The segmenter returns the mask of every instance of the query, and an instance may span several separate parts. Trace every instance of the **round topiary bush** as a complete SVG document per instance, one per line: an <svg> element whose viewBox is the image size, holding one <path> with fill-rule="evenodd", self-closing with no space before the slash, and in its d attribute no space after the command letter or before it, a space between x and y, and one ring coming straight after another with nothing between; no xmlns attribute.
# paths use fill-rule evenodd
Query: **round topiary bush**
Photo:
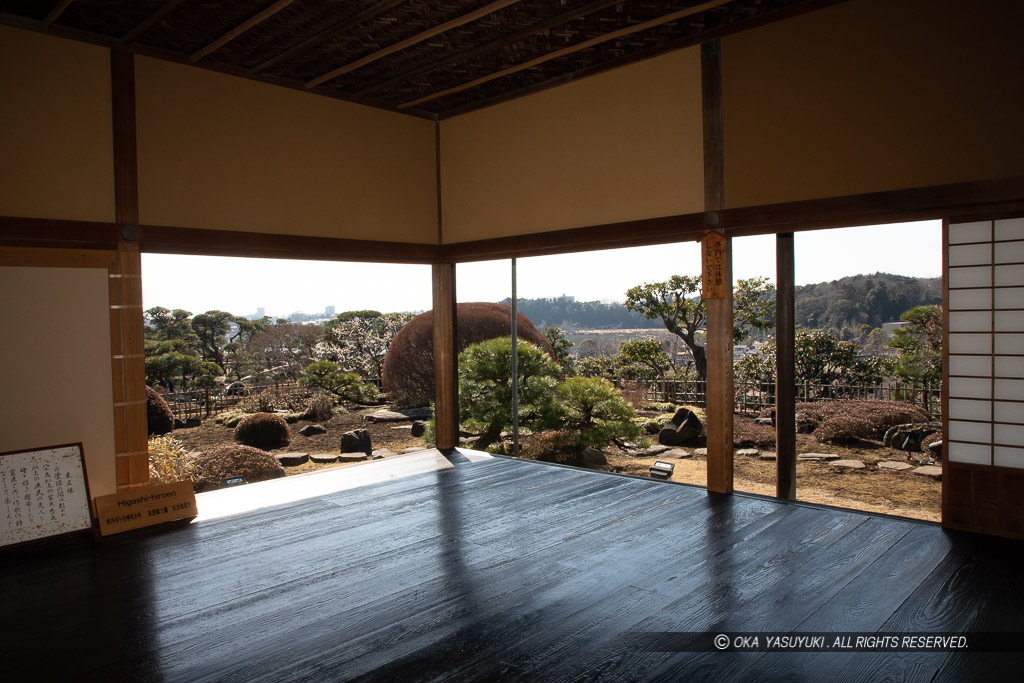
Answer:
<svg viewBox="0 0 1024 683"><path fill-rule="evenodd" d="M434 397L433 338L433 312L428 311L414 317L402 327L390 343L383 365L381 376L384 391L390 400L399 406L414 407L427 405ZM457 353L461 353L470 345L496 338L511 336L511 308L501 303L458 303L456 312L457 324ZM554 353L549 341L538 331L527 317L520 312L517 317L518 339L535 344L554 359Z"/></svg>
<svg viewBox="0 0 1024 683"><path fill-rule="evenodd" d="M174 428L174 420L173 415L166 402L158 392L148 386L146 387L147 403L147 421L148 433L151 435L163 435L171 432Z"/></svg>
<svg viewBox="0 0 1024 683"><path fill-rule="evenodd" d="M270 450L287 446L291 440L290 432L286 421L279 415L272 413L256 413L247 416L240 421L235 428L234 439L242 444L265 450Z"/></svg>
<svg viewBox="0 0 1024 683"><path fill-rule="evenodd" d="M225 479L242 476L247 484L286 476L284 470L273 455L253 447L242 445L225 445L205 451L196 456L199 474L193 485L197 493L223 487Z"/></svg>

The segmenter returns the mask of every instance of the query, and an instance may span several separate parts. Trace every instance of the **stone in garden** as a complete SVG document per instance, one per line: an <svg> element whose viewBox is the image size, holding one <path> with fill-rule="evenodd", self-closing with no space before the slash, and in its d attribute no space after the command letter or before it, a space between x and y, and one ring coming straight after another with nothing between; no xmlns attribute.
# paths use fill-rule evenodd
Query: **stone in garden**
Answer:
<svg viewBox="0 0 1024 683"><path fill-rule="evenodd" d="M659 444L669 446L678 446L694 440L699 436L702 426L700 419L691 411L685 408L679 408L669 423L663 426L659 433Z"/></svg>
<svg viewBox="0 0 1024 683"><path fill-rule="evenodd" d="M886 432L883 440L885 445L900 450L911 452L920 452L924 438L941 430L941 423L907 423L889 428Z"/></svg>
<svg viewBox="0 0 1024 683"><path fill-rule="evenodd" d="M370 454L359 452L343 452L338 456L338 460L343 463L364 461L372 457Z"/></svg>
<svg viewBox="0 0 1024 683"><path fill-rule="evenodd" d="M774 421L772 417L759 417L754 419L754 423L757 425L770 426L775 427Z"/></svg>
<svg viewBox="0 0 1024 683"><path fill-rule="evenodd" d="M840 459L838 455L833 454L809 452L810 453L799 454L797 457L798 460L813 461L834 461Z"/></svg>
<svg viewBox="0 0 1024 683"><path fill-rule="evenodd" d="M327 433L327 428L319 424L309 424L299 430L299 434L307 437Z"/></svg>
<svg viewBox="0 0 1024 683"><path fill-rule="evenodd" d="M929 477L937 480L941 480L942 472L941 466L929 465L918 467L912 470L913 474Z"/></svg>
<svg viewBox="0 0 1024 683"><path fill-rule="evenodd" d="M364 420L371 422L406 422L418 420L426 420L433 416L430 409L414 409L397 411L384 409L381 409L364 416Z"/></svg>
<svg viewBox="0 0 1024 683"><path fill-rule="evenodd" d="M309 460L314 463L323 464L337 462L339 457L337 454L309 454Z"/></svg>
<svg viewBox="0 0 1024 683"><path fill-rule="evenodd" d="M882 470L901 471L912 468L912 466L904 462L896 461L884 461L877 464L878 469Z"/></svg>
<svg viewBox="0 0 1024 683"><path fill-rule="evenodd" d="M423 436L426 430L426 423L421 420L417 420L412 423L411 428L411 435L416 438Z"/></svg>
<svg viewBox="0 0 1024 683"><path fill-rule="evenodd" d="M373 459L379 459L387 457L391 457L397 455L396 453L387 448L380 448L373 450L372 455Z"/></svg>
<svg viewBox="0 0 1024 683"><path fill-rule="evenodd" d="M795 420L797 429L797 433L806 434L812 433L818 426L818 422L810 418L803 413L799 412L795 412Z"/></svg>
<svg viewBox="0 0 1024 683"><path fill-rule="evenodd" d="M777 461L777 456L776 452L765 451L761 453L758 457L760 460L771 461Z"/></svg>
<svg viewBox="0 0 1024 683"><path fill-rule="evenodd" d="M631 452L630 455L634 457L644 458L656 457L670 450L670 447L661 445L653 445L647 448Z"/></svg>
<svg viewBox="0 0 1024 683"><path fill-rule="evenodd" d="M702 448L697 448L693 449L693 451L694 455L699 456L707 456L707 448L705 447L700 447Z"/></svg>
<svg viewBox="0 0 1024 683"><path fill-rule="evenodd" d="M852 469L861 469L865 468L865 464L859 460L850 459L848 460L836 460L831 462L830 464L837 467Z"/></svg>
<svg viewBox="0 0 1024 683"><path fill-rule="evenodd" d="M673 448L665 451L661 456L665 458L682 459L693 457L693 454L688 450L680 448Z"/></svg>
<svg viewBox="0 0 1024 683"><path fill-rule="evenodd" d="M371 455L373 450L369 431L365 429L357 429L343 433L341 437L340 451L344 454L349 453L362 453L367 456Z"/></svg>
<svg viewBox="0 0 1024 683"><path fill-rule="evenodd" d="M734 456L756 457L759 453L759 449L749 448L741 448L734 451Z"/></svg>
<svg viewBox="0 0 1024 683"><path fill-rule="evenodd" d="M274 454L280 464L285 467L288 467L301 465L309 461L309 453L302 453L294 452L292 453Z"/></svg>

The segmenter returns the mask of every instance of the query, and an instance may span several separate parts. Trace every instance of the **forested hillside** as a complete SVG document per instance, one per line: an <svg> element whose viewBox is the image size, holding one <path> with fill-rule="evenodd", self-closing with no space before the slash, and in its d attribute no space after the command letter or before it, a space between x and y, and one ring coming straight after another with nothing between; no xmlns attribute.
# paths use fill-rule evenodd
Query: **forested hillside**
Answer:
<svg viewBox="0 0 1024 683"><path fill-rule="evenodd" d="M885 322L898 321L902 313L918 305L941 303L941 278L918 278L880 273L869 275L859 275L828 282L796 287L795 294L796 324L811 329L824 329L838 332L846 328L855 331L863 324L875 329ZM589 329L662 328L661 320L647 320L641 314L628 311L621 303L604 303L596 301L576 301L568 297L520 299L517 308L541 328L556 326L566 330Z"/></svg>

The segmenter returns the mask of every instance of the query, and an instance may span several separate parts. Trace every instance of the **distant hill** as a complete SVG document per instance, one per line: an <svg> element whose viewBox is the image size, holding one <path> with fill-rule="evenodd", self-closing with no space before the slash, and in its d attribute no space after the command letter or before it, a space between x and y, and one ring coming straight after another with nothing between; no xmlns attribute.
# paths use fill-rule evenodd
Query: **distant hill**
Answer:
<svg viewBox="0 0 1024 683"><path fill-rule="evenodd" d="M942 289L941 278L918 278L880 273L860 275L795 288L795 321L797 325L812 329L841 330L845 327L854 330L861 324L879 328L883 322L897 321L903 312L919 305L941 303ZM645 319L641 314L628 311L621 303L604 303L596 301L578 301L565 296L554 298L522 299L518 300L518 310L532 320L541 329L555 325L565 330L595 329L663 328L661 321ZM501 303L509 304L511 300L507 299Z"/></svg>
<svg viewBox="0 0 1024 683"><path fill-rule="evenodd" d="M940 304L942 300L942 278L918 278L881 273L869 275L860 275L795 288L795 323L810 329L840 330L845 327L855 329L863 323L875 328L885 322L898 321L902 313L918 305Z"/></svg>

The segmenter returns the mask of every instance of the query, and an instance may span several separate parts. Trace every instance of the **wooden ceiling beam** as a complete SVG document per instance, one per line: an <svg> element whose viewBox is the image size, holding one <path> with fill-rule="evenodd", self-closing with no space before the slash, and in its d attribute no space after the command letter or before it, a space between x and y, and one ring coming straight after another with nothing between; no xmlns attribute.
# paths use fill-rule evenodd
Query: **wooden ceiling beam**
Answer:
<svg viewBox="0 0 1024 683"><path fill-rule="evenodd" d="M309 81L305 84L305 88L311 88L343 75L382 58L452 29L472 22L487 15L519 2L521 0L498 0L479 9L382 49L355 61L333 70Z"/></svg>
<svg viewBox="0 0 1024 683"><path fill-rule="evenodd" d="M141 22L121 38L121 42L127 44L132 43L156 23L169 15L186 0L168 0L155 12Z"/></svg>
<svg viewBox="0 0 1024 683"><path fill-rule="evenodd" d="M42 21L42 27L47 28L56 21L67 8L74 0L60 0Z"/></svg>
<svg viewBox="0 0 1024 683"><path fill-rule="evenodd" d="M298 56L335 36L340 35L363 23L372 19L406 1L407 0L385 0L355 16L336 24L296 45L253 68L250 73L254 75L264 71L284 61Z"/></svg>
<svg viewBox="0 0 1024 683"><path fill-rule="evenodd" d="M581 18L611 6L620 4L622 0L599 0L581 8L555 16L550 19L528 26L516 32L497 38L474 49L456 54L452 56L398 76L382 83L376 84L356 94L358 98L380 90L384 90L435 71L455 63L465 62L487 53L518 42L536 34Z"/></svg>
<svg viewBox="0 0 1024 683"><path fill-rule="evenodd" d="M735 0L711 0L683 10L676 11L655 19L611 32L547 54L454 87L433 93L400 105L399 109L411 107L472 88L490 81L525 70L554 59L581 51L612 40L660 26L689 16L710 10L734 1Z"/></svg>
<svg viewBox="0 0 1024 683"><path fill-rule="evenodd" d="M260 12L190 56L189 62L194 63L218 49L235 38L291 5L296 0L279 0L269 7Z"/></svg>

